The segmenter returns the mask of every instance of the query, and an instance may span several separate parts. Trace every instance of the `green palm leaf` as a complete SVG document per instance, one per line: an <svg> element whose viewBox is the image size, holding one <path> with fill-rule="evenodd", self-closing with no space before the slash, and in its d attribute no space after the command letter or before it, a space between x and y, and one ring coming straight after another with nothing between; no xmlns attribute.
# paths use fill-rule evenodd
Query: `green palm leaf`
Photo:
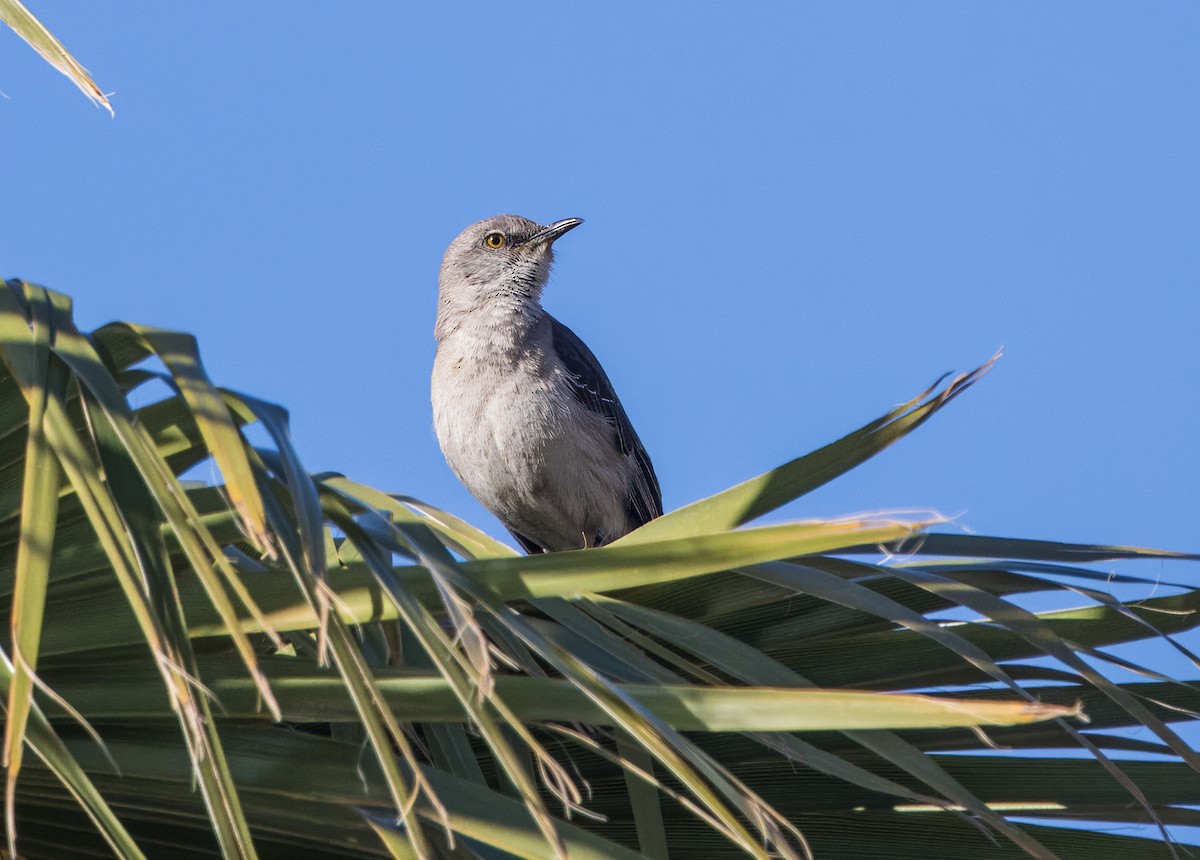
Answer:
<svg viewBox="0 0 1200 860"><path fill-rule="evenodd" d="M19 0L0 0L0 21L6 24L35 50L53 67L66 76L94 103L105 108L112 116L113 110L107 98L85 70L65 48Z"/></svg>
<svg viewBox="0 0 1200 860"><path fill-rule="evenodd" d="M1200 591L1178 584L1147 600L1120 600L1097 583L1145 584L1086 566L1100 560L1151 558L1179 564L1196 556L1120 546L1081 546L928 532L941 521L888 516L743 527L749 522L846 471L909 433L979 378L988 365L931 390L826 448L655 521L611 546L525 558L449 513L335 474L307 474L279 407L212 386L190 336L124 323L81 334L65 297L12 281L0 293L0 590L12 631L0 659L0 693L6 700L8 843L24 857L688 857L1173 856L1169 841L1059 825L1079 820L1128 825L1195 825L1197 755L1174 727L1200 710L1197 688L1111 651L1123 642L1150 638L1195 660L1177 635L1194 627ZM133 410L127 397L148 381L166 382L169 395ZM1032 611L1030 596L1073 594L1078 609ZM210 458L224 483L200 486L183 476ZM252 449L240 429L252 421L265 427L272 445ZM1139 682L1114 681L1097 667L1106 663L1143 674Z"/></svg>

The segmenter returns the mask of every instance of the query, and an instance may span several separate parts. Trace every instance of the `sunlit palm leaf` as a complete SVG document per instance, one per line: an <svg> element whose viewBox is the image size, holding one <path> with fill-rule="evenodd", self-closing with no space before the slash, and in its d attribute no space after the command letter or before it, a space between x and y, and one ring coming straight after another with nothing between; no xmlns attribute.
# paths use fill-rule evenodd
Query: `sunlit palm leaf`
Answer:
<svg viewBox="0 0 1200 860"><path fill-rule="evenodd" d="M108 99L95 83L87 72L67 51L63 45L17 0L0 0L0 20L10 27L56 69L65 75L94 103L107 109L111 115L113 111Z"/></svg>

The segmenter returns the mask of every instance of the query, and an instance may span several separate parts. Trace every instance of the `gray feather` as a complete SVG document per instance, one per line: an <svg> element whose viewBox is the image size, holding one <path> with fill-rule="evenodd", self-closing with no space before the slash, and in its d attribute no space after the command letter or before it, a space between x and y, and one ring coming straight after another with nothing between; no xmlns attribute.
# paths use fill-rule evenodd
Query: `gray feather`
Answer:
<svg viewBox="0 0 1200 860"><path fill-rule="evenodd" d="M651 462L601 365L581 339L541 308L540 297L550 272L553 240L581 222L574 218L544 227L517 216L500 216L472 225L448 247L441 269L432 394L435 430L448 464L468 489L507 527L528 552L571 549L608 543L662 513L661 492Z"/></svg>

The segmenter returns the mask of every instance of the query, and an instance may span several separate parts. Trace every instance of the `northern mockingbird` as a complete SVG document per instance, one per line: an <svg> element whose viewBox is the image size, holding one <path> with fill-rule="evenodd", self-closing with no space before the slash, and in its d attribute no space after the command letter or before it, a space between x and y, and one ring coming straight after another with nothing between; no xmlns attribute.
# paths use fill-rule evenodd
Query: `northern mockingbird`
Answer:
<svg viewBox="0 0 1200 860"><path fill-rule="evenodd" d="M581 339L542 308L540 298L551 269L553 241L583 222L578 218L565 219L543 226L518 216L502 215L472 224L449 245L440 268L438 310L434 333L438 343L431 388L436 435L448 464L467 489L504 524L527 552L558 551L606 544L662 514L661 492L652 464L599 362Z"/></svg>

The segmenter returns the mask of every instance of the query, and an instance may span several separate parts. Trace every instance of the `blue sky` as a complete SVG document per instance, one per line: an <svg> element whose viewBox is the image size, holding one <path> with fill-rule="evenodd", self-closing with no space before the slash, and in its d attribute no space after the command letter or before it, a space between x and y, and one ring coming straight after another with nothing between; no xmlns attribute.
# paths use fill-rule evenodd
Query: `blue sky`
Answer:
<svg viewBox="0 0 1200 860"><path fill-rule="evenodd" d="M340 470L386 489L411 493L502 532L455 481L436 449L427 397L437 270L443 248L470 221L506 210L544 221L578 215L588 222L562 241L545 304L585 338L604 363L655 461L669 509L711 493L834 439L906 399L947 370L966 370L1004 345L1007 356L985 381L908 441L780 514L800 518L890 507L934 507L982 533L1198 549L1200 244L1198 7L1193 4L783 4L704 10L685 6L609 5L325 4L30 4L113 96L116 120L95 109L6 30L0 36L0 121L5 129L1 269L74 295L85 326L120 317L195 332L216 381L287 405L309 468Z"/></svg>
<svg viewBox="0 0 1200 860"><path fill-rule="evenodd" d="M1200 7L1193 3L850 3L701 6L678 4L536 4L28 3L113 95L116 120L96 109L6 30L0 33L0 153L0 270L74 295L83 326L124 318L196 333L215 381L287 406L305 463L444 506L502 537L502 530L455 481L436 447L428 399L437 270L445 245L471 221L508 211L543 221L578 215L588 223L562 240L545 303L600 356L657 467L668 509L710 494L835 439L915 394L947 370L969 370L1003 345L1007 354L990 376L919 432L865 466L784 510L776 518L827 516L884 508L936 508L980 533L1200 550L1200 337L1200 101Z"/></svg>

